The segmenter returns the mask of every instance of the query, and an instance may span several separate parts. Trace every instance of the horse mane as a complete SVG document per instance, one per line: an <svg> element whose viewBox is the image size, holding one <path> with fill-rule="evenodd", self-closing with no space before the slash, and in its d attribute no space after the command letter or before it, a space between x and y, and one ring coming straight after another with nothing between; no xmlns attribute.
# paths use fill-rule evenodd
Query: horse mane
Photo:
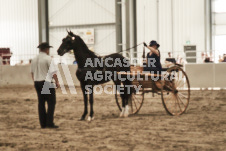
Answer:
<svg viewBox="0 0 226 151"><path fill-rule="evenodd" d="M83 51L93 57L97 57L98 55L94 52L90 50L89 49L83 40L80 36L76 35L72 32L69 32L69 35L76 38L77 41L78 39L81 46L83 49Z"/></svg>

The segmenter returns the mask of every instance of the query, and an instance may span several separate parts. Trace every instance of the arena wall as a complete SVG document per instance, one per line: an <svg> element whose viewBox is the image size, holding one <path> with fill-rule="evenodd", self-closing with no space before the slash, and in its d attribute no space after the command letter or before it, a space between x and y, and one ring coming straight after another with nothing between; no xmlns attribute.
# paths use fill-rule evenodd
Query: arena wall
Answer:
<svg viewBox="0 0 226 151"><path fill-rule="evenodd" d="M30 65L18 66L9 66L5 65L7 66L0 66L0 87L5 86L11 86L15 85L22 86L29 86L33 85L33 81L31 77L30 70ZM66 78L61 65L58 66L58 67L60 75L59 78L61 77L64 84L64 85L73 86L71 85L79 86L80 84L75 74L77 67L76 65L69 65L68 68L71 74L71 77L73 81L73 84L67 82L66 79ZM65 75L68 76L70 75Z"/></svg>
<svg viewBox="0 0 226 151"><path fill-rule="evenodd" d="M208 64L186 64L185 69L190 81L191 87L205 88L212 87L216 87L225 88L226 86L226 70L222 70L225 69L226 69L226 65L225 63L221 63L215 64L210 63Z"/></svg>
<svg viewBox="0 0 226 151"><path fill-rule="evenodd" d="M220 64L187 64L185 65L185 69L189 79L191 87L196 88L209 88L214 87L225 88L226 86L226 70L222 70L226 68L226 64L222 63L218 63ZM24 66L0 66L0 87L3 86L9 86L18 85L22 86L33 85L33 82L30 73L30 68L29 64ZM70 72L70 75L66 73L64 74L61 64L57 67L59 68L59 72L62 78L64 85L68 85L70 86L74 85L76 86L80 86L80 84L75 74L77 67L77 65L71 65L67 66ZM71 76L72 80L73 80L73 84L67 82L66 80L66 76Z"/></svg>

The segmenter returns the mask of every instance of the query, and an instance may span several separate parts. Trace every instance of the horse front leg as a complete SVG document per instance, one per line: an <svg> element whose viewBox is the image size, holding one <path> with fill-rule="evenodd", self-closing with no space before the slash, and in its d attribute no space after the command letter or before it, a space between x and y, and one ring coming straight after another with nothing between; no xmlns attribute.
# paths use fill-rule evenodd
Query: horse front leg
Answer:
<svg viewBox="0 0 226 151"><path fill-rule="evenodd" d="M90 114L88 118L88 121L90 121L94 120L94 116L92 115L94 115L93 106L93 85L90 89L89 97L90 109Z"/></svg>
<svg viewBox="0 0 226 151"><path fill-rule="evenodd" d="M82 116L79 120L81 121L85 120L85 118L88 112L88 105L87 92L85 88L85 84L82 84L81 82L82 93L83 91L84 103L84 112Z"/></svg>

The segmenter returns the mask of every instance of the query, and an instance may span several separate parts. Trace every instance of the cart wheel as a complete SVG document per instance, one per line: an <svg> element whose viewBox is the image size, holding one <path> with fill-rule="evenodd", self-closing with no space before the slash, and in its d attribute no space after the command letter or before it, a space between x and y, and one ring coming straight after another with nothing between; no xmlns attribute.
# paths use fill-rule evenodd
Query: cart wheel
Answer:
<svg viewBox="0 0 226 151"><path fill-rule="evenodd" d="M162 87L161 91L162 101L164 107L168 114L173 115L179 115L183 114L186 110L188 106L190 98L190 86L188 78L186 74L183 70L182 68L176 66L168 69L166 74L168 74L168 79L166 79L162 80Z"/></svg>
<svg viewBox="0 0 226 151"><path fill-rule="evenodd" d="M131 99L130 99L128 103L130 108L129 109L130 114L134 114L138 113L141 108L143 104L144 98L144 94L143 89L138 92L136 92L132 93ZM116 102L118 107L121 112L122 110L122 100L118 91L114 91L116 92L115 95Z"/></svg>

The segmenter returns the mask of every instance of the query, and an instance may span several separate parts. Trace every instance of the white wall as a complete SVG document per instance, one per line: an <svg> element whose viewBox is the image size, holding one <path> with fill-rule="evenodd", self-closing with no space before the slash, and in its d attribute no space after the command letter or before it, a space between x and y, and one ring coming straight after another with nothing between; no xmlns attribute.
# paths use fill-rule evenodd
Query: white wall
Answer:
<svg viewBox="0 0 226 151"><path fill-rule="evenodd" d="M93 45L88 45L88 47L94 50L94 52L98 54L99 55L105 55L109 54L114 53L116 52L115 45L116 41L115 34L115 26L113 25L97 25L99 26L95 26L89 27L91 26L77 27L70 27L70 29L72 32L77 30L78 29L94 28L95 38L95 44ZM50 43L53 47L50 52L50 55L55 57L53 58L61 58L61 62L65 63L66 64L73 64L71 63L75 60L73 55L66 54L62 57L59 57L57 54L57 50L61 44L62 43L62 39L66 37L67 35L66 28L64 27L59 27L55 28L50 28ZM59 63L59 59L55 61Z"/></svg>
<svg viewBox="0 0 226 151"><path fill-rule="evenodd" d="M157 40L157 28L158 30L157 21L157 0L138 0L137 3L137 43L145 42L148 43L153 39L153 40ZM140 57L141 57L143 49L141 46L136 50L141 53L137 56Z"/></svg>
<svg viewBox="0 0 226 151"><path fill-rule="evenodd" d="M28 62L28 60L38 53L38 49L36 49L36 48L38 44L38 15L37 0L0 0L0 47L9 47L13 53L12 60L11 64L14 64L20 61L20 60L24 60ZM25 54L30 54L28 55L23 55Z"/></svg>
<svg viewBox="0 0 226 151"><path fill-rule="evenodd" d="M145 41L148 43L151 39L158 40L161 46L160 49L162 52L162 58L164 58L167 51L179 51L183 54L183 47L188 39L191 43L197 45L197 50L203 51L205 48L205 27L204 4L204 0L137 0L137 43ZM50 43L54 46L53 55L67 32L64 32L66 28L76 29L87 28L95 28L95 45L93 46L95 51L100 54L108 54L116 52L115 43L115 29L114 25L115 19L115 0L64 0L49 0L49 12L50 34ZM10 47L14 54L13 60L29 59L38 53L37 44L38 46L38 19L37 0L0 0L0 47ZM138 51L142 53L142 47L138 47ZM171 3L173 3L173 13L171 10ZM20 54L30 54L28 57ZM96 25L89 25L91 24L98 24ZM17 62L14 60L13 64ZM172 18L172 12L173 14L173 21Z"/></svg>
<svg viewBox="0 0 226 151"><path fill-rule="evenodd" d="M224 53L225 55L226 49L226 42L225 44L226 38L226 9L225 4L226 6L226 1L224 0L212 0L212 5L213 23L212 22L213 29L214 49L216 50L215 53L215 57L217 61L219 59L219 55L223 56Z"/></svg>
<svg viewBox="0 0 226 151"><path fill-rule="evenodd" d="M204 4L204 0L138 0L137 3L137 42L139 43L143 41L149 42L152 40L157 40L160 44L160 50L162 53L162 59L167 56L167 52L172 51L179 51L181 56L183 54L183 46L186 45L186 41L190 41L192 45L193 44L197 46L197 50L201 51L205 51L205 17L204 10L205 6ZM175 58L177 55L177 53L174 53ZM139 51L142 52L142 50L140 47Z"/></svg>
<svg viewBox="0 0 226 151"><path fill-rule="evenodd" d="M173 29L174 36L173 45L173 50L175 51L179 51L183 50L183 45L185 45L188 40L190 41L192 45L196 45L196 49L199 51L204 51L205 49L205 14L204 7L205 9L204 0L174 0L173 3L174 24Z"/></svg>
<svg viewBox="0 0 226 151"><path fill-rule="evenodd" d="M74 25L104 23L114 23L115 21L115 0L49 0L49 18L50 24L51 26L68 25Z"/></svg>
<svg viewBox="0 0 226 151"><path fill-rule="evenodd" d="M1 74L0 75L0 87L17 85L22 86L34 85L33 81L31 77L30 70L30 65L18 66L12 66L4 65L0 65ZM74 65L67 66L70 72L71 77L73 81L73 83L67 83L67 81L61 65L58 65L59 72L58 73L59 81L61 82L62 80L63 84L63 85L76 86L80 86L80 83L77 78L75 74L77 67L78 66ZM15 74L16 73L18 74Z"/></svg>
<svg viewBox="0 0 226 151"><path fill-rule="evenodd" d="M115 24L115 0L70 0L66 1L58 0L49 0L49 12L50 34L50 44L54 46L52 50L51 55L58 57L56 51L61 43L63 38L67 35L66 28L76 32L76 29L81 29L94 28L95 38L95 45L89 45L97 54L104 55L114 53L116 52L116 47ZM69 64L71 64L74 58L67 54L61 58L62 62ZM71 61L64 61L69 60Z"/></svg>

